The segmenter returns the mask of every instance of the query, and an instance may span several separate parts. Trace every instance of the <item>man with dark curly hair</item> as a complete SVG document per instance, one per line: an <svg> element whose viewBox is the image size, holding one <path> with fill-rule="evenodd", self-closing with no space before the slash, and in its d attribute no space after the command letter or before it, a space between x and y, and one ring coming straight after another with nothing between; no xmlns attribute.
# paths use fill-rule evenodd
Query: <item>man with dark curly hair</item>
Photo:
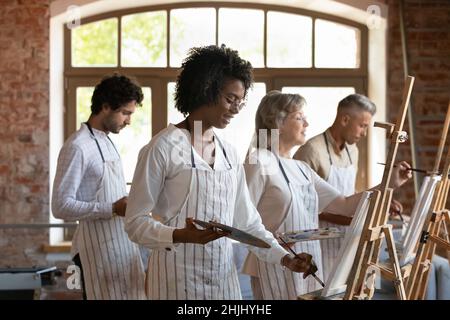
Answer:
<svg viewBox="0 0 450 320"><path fill-rule="evenodd" d="M152 139L140 152L127 206L125 228L131 240L152 249L147 272L147 296L151 299L241 299L241 295L236 268L233 262L232 241L225 236L229 233L211 227L204 229L196 227L194 219L217 222L238 228L265 241L268 248L249 247L251 251L264 261L283 265L295 271L308 273L312 271L310 255L300 254L298 258L291 257L264 227L258 214L250 199L243 168L233 147L216 136L212 128L224 129L244 106L247 93L253 81L251 64L240 58L237 52L222 45L193 48L184 62L177 80L175 97L176 108L186 116L185 120L175 125L171 124Z"/></svg>
<svg viewBox="0 0 450 320"><path fill-rule="evenodd" d="M53 187L52 210L55 217L70 221L80 221L73 238L71 254L81 277L85 299L145 299L145 275L138 246L130 241L124 230L123 218L127 204L126 188L120 156L115 146L108 136L110 132L117 133L129 124L136 107L142 105L143 95L140 86L129 78L118 74L114 74L103 79L95 88L91 102L91 114L87 122L83 123L78 131L72 134L65 143L59 154L57 169Z"/></svg>

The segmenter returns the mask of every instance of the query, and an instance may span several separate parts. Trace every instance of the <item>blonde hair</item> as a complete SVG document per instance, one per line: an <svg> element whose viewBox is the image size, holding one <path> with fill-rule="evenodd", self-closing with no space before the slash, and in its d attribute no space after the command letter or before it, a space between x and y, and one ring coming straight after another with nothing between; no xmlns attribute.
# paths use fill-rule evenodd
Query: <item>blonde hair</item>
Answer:
<svg viewBox="0 0 450 320"><path fill-rule="evenodd" d="M252 142L251 147L258 148L266 148L270 149L271 143L270 134L267 137L266 143L261 143L260 138L260 130L266 130L266 132L271 132L272 129L279 129L285 119L290 113L302 110L306 103L306 100L301 95L297 94L283 93L277 90L274 90L267 93L262 99L258 107L255 118L255 131Z"/></svg>

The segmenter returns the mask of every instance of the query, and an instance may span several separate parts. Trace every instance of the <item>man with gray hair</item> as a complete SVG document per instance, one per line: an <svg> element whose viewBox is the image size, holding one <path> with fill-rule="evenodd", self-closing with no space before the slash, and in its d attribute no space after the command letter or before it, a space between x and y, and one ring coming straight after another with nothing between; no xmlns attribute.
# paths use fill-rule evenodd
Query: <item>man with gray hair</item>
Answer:
<svg viewBox="0 0 450 320"><path fill-rule="evenodd" d="M360 94L351 94L339 102L336 117L332 126L322 133L310 139L298 150L294 156L295 159L304 161L325 180L341 192L345 197L355 193L355 188L356 174L358 166L358 150L356 143L367 134L367 130L376 111L376 105L366 97ZM339 251L343 238L325 240L321 242L324 278L327 279ZM340 216L323 213L319 214L319 227L336 227L343 231L347 229L346 225L350 224L349 218L345 217L341 219L336 219Z"/></svg>

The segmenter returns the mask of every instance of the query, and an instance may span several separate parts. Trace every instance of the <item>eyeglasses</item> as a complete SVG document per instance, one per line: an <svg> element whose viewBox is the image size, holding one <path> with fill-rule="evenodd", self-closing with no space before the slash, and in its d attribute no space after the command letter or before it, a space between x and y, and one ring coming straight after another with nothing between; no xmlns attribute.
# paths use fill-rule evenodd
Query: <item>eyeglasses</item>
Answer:
<svg viewBox="0 0 450 320"><path fill-rule="evenodd" d="M302 121L304 124L307 120L306 116L298 116L295 118L299 121Z"/></svg>
<svg viewBox="0 0 450 320"><path fill-rule="evenodd" d="M240 100L239 100L234 97L227 96L223 94L220 95L223 96L228 104L233 107L237 109L238 111L242 110L242 108L246 105L246 101L244 99Z"/></svg>
<svg viewBox="0 0 450 320"><path fill-rule="evenodd" d="M306 123L307 121L307 117L305 115L301 115L297 112L293 112L293 113L287 115L286 118L293 119L291 120L301 121L302 123Z"/></svg>

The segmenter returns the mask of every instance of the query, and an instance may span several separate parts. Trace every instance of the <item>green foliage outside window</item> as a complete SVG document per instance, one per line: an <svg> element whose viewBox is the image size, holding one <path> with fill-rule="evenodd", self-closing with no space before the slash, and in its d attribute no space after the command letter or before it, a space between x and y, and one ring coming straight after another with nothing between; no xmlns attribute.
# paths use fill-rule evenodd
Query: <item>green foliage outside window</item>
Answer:
<svg viewBox="0 0 450 320"><path fill-rule="evenodd" d="M122 20L122 55L121 62L123 66L138 67L144 66L161 67L167 66L166 52L167 48L166 44L167 32L166 23L167 17L165 11L152 12L142 13L124 16Z"/></svg>
<svg viewBox="0 0 450 320"><path fill-rule="evenodd" d="M72 30L72 65L76 67L97 66L104 67L117 66L118 34L118 18L112 18L83 25Z"/></svg>

